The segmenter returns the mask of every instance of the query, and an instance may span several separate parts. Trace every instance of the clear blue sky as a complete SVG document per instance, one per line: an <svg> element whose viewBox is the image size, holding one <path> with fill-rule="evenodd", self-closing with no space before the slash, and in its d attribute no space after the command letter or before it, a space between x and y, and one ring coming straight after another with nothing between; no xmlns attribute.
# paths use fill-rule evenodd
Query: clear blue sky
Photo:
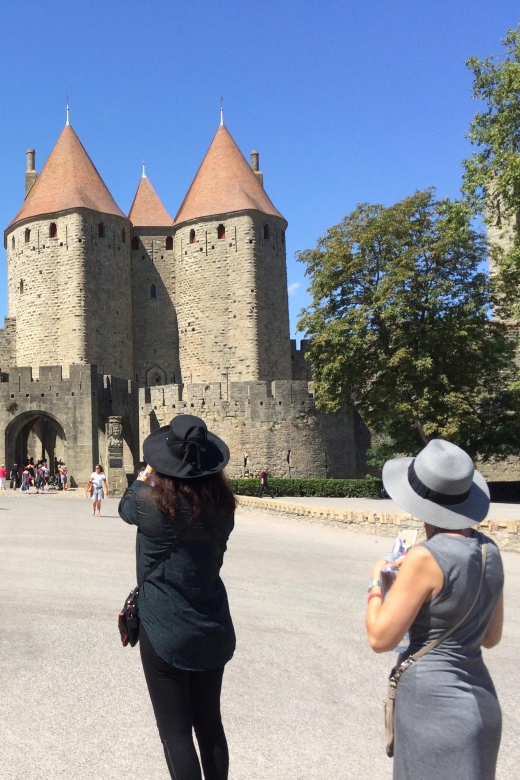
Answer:
<svg viewBox="0 0 520 780"><path fill-rule="evenodd" d="M500 54L500 41L520 20L519 0L321 0L215 1L205 0L122 0L77 2L58 0L5 1L2 5L0 35L2 121L0 127L0 222L5 228L22 204L26 148L35 147L39 171L65 123L65 93L70 92L71 122L119 206L127 213L139 181L142 159L146 161L149 178L173 217L218 127L220 96L224 95L225 123L245 155L258 148L267 192L289 223L287 241L292 331L300 308L308 301L303 267L294 260L295 250L314 246L318 237L361 202L392 203L420 188L436 186L440 195L456 197L460 184L460 160L471 151L464 134L478 106L471 99L471 75L463 63L471 55ZM0 314L7 313L4 257L0 295Z"/></svg>

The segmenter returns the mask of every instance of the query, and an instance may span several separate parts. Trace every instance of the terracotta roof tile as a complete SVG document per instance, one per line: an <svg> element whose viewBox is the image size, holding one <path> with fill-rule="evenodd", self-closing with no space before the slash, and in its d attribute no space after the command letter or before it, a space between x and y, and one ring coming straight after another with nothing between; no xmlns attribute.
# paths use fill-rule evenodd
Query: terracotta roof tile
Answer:
<svg viewBox="0 0 520 780"><path fill-rule="evenodd" d="M82 207L109 214L125 217L115 202L72 127L67 124L62 132L37 179L26 198L21 209L10 225L30 217Z"/></svg>
<svg viewBox="0 0 520 780"><path fill-rule="evenodd" d="M140 181L128 217L134 226L138 227L155 226L171 226L173 221L167 212L149 180L147 177L143 176Z"/></svg>
<svg viewBox="0 0 520 780"><path fill-rule="evenodd" d="M225 126L221 125L217 132L187 193L175 219L175 224L202 217L253 209L271 215L283 218L271 201Z"/></svg>

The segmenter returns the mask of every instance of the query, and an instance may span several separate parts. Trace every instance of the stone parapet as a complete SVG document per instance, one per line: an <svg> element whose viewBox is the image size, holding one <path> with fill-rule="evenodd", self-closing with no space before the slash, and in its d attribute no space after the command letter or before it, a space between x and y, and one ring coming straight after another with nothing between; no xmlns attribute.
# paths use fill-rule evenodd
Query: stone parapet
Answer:
<svg viewBox="0 0 520 780"><path fill-rule="evenodd" d="M313 505L301 504L291 502L245 496L237 496L239 507L246 509L252 509L295 516L325 523L330 523L345 526L352 530L392 537L396 536L396 528L412 528L419 530L418 539L425 539L422 521L408 514L394 514L361 510L355 511L330 507L321 507ZM487 519L477 526L479 530L488 535L495 541L501 550L520 552L520 521L512 520Z"/></svg>

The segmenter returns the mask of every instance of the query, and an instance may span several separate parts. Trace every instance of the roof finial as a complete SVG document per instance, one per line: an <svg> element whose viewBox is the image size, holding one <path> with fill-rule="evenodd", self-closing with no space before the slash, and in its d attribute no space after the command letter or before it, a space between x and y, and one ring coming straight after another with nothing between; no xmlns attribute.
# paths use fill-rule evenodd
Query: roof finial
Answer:
<svg viewBox="0 0 520 780"><path fill-rule="evenodd" d="M223 96L221 96L220 116L220 126L223 126L224 124L223 105Z"/></svg>
<svg viewBox="0 0 520 780"><path fill-rule="evenodd" d="M147 178L145 168L145 163L143 160L142 167L142 178Z"/></svg>
<svg viewBox="0 0 520 780"><path fill-rule="evenodd" d="M70 124L69 111L69 94L67 90L66 101L67 99L66 110L66 126L69 126Z"/></svg>

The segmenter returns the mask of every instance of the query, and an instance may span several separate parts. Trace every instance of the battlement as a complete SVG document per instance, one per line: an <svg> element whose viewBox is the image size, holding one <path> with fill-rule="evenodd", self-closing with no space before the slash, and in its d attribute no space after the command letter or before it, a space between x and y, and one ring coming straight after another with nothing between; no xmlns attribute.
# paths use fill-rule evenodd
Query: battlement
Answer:
<svg viewBox="0 0 520 780"><path fill-rule="evenodd" d="M61 365L33 367L21 366L10 367L7 373L2 374L0 391L6 392L8 390L12 393L39 393L43 398L45 391L69 391L74 395L74 391L80 391L91 386L93 379L97 374L96 366L75 364L68 367L69 377L63 377L63 369ZM37 376L33 375L33 371L37 372Z"/></svg>
<svg viewBox="0 0 520 780"><path fill-rule="evenodd" d="M290 341L292 380L301 380L312 381L312 371L310 363L306 359L305 354L308 348L309 341L305 339L301 339L299 348L295 345L297 344L296 339L291 339Z"/></svg>
<svg viewBox="0 0 520 780"><path fill-rule="evenodd" d="M240 417L265 421L298 416L309 412L315 408L314 396L307 381L278 380L271 382L244 382L177 384L149 387L140 389L140 406L142 411L171 410L171 415L187 413L202 416L209 413L229 417Z"/></svg>

